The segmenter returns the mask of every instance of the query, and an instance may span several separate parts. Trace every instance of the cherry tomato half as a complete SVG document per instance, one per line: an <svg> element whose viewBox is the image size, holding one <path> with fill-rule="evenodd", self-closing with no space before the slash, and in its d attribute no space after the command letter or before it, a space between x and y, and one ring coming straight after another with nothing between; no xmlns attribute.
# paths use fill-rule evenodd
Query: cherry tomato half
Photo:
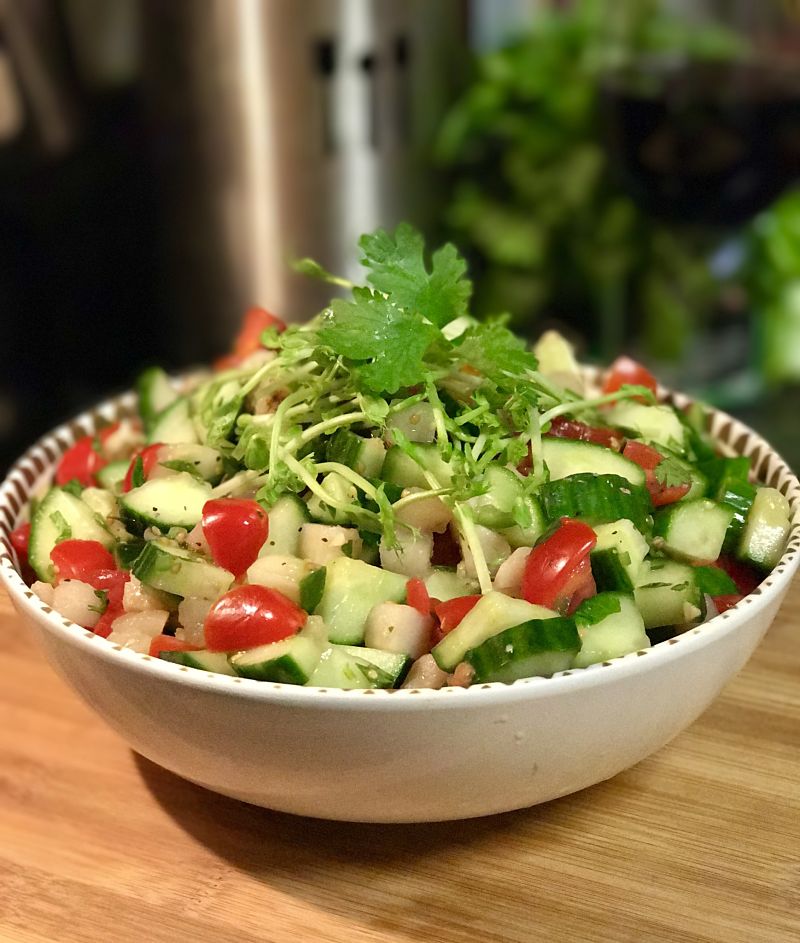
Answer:
<svg viewBox="0 0 800 943"><path fill-rule="evenodd" d="M214 365L217 370L233 368L237 366L250 355L261 348L261 336L264 330L273 328L282 333L286 328L285 322L260 307L251 307L245 314L239 333L235 339L231 353L218 358Z"/></svg>
<svg viewBox="0 0 800 943"><path fill-rule="evenodd" d="M238 577L254 562L269 533L268 513L253 499L223 498L209 500L203 507L201 522L203 534L209 546L214 562Z"/></svg>
<svg viewBox="0 0 800 943"><path fill-rule="evenodd" d="M712 600L716 608L718 613L724 612L736 605L745 597L738 594L730 594L726 595L712 597Z"/></svg>
<svg viewBox="0 0 800 943"><path fill-rule="evenodd" d="M407 581L406 586L406 600L407 604L415 609L423 615L429 615L431 611L431 599L424 582L416 577Z"/></svg>
<svg viewBox="0 0 800 943"><path fill-rule="evenodd" d="M206 648L211 651L233 651L250 648L283 640L295 634L306 623L307 613L278 591L263 586L247 584L233 588L218 599L207 615L204 626L205 632Z"/></svg>
<svg viewBox="0 0 800 943"><path fill-rule="evenodd" d="M763 575L747 564L741 562L730 556L722 555L713 565L725 571L735 583L740 594L746 595L752 592L763 580Z"/></svg>
<svg viewBox="0 0 800 943"><path fill-rule="evenodd" d="M133 480L138 462L141 460L141 470L144 481L147 481L158 461L160 451L163 447L163 443L154 443L137 451L132 458L124 479L122 489L125 494L133 488Z"/></svg>
<svg viewBox="0 0 800 943"><path fill-rule="evenodd" d="M62 486L67 484L76 479L82 487L90 487L96 484L96 475L108 462L95 450L96 441L94 436L88 435L79 439L72 447L67 450L61 458L55 474L56 485Z"/></svg>
<svg viewBox="0 0 800 943"><path fill-rule="evenodd" d="M470 595L457 597L448 601L440 603L433 608L439 623L437 637L441 638L457 627L463 619L481 599L481 595Z"/></svg>
<svg viewBox="0 0 800 943"><path fill-rule="evenodd" d="M691 483L672 485L666 485L659 481L654 471L663 458L662 454L647 444L630 439L625 445L623 452L623 456L639 465L645 472L645 482L654 507L658 507L673 503L684 497L690 489Z"/></svg>
<svg viewBox="0 0 800 943"><path fill-rule="evenodd" d="M528 602L564 612L568 610L576 595L592 595L588 581L591 576L590 565L587 573L588 557L596 542L596 536L592 528L580 521L563 517L557 528L533 548L527 559L522 582L522 595Z"/></svg>
<svg viewBox="0 0 800 943"><path fill-rule="evenodd" d="M116 563L112 555L100 542L91 540L68 539L57 544L51 552L50 557L59 580L75 579L90 583L97 573L116 569Z"/></svg>
<svg viewBox="0 0 800 943"><path fill-rule="evenodd" d="M594 427L579 421L562 417L556 417L551 423L547 436L592 442L619 451L622 445L624 437L620 431L609 427Z"/></svg>
<svg viewBox="0 0 800 943"><path fill-rule="evenodd" d="M602 389L604 393L612 393L617 391L624 385L636 385L645 387L655 394L657 390L657 380L644 366L627 356L621 356L614 361L605 377Z"/></svg>

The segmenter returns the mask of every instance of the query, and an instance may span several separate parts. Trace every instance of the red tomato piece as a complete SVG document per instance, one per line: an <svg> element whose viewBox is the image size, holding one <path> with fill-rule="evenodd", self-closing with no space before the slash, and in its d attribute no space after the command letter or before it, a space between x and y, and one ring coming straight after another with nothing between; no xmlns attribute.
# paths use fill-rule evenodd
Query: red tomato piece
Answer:
<svg viewBox="0 0 800 943"><path fill-rule="evenodd" d="M164 443L155 443L138 450L133 456L125 476L122 487L122 491L126 493L132 489L133 485L133 478L136 468L138 460L141 459L142 475L145 481L148 479L158 461L159 453Z"/></svg>
<svg viewBox="0 0 800 943"><path fill-rule="evenodd" d="M654 448L644 443L633 440L628 440L623 450L623 456L639 465L645 472L645 482L654 507L664 506L676 502L685 496L690 489L691 483L668 486L659 481L654 470L663 459L662 455Z"/></svg>
<svg viewBox="0 0 800 943"><path fill-rule="evenodd" d="M214 562L239 578L255 560L269 533L268 514L261 505L252 499L222 498L209 500L203 507L201 523L203 533L211 551Z"/></svg>
<svg viewBox="0 0 800 943"><path fill-rule="evenodd" d="M750 566L724 554L713 565L725 571L735 583L740 594L747 595L753 591L762 581L763 575Z"/></svg>
<svg viewBox="0 0 800 943"><path fill-rule="evenodd" d="M250 648L283 640L295 634L306 622L307 614L287 597L275 590L259 585L242 585L230 590L218 599L207 615L204 626L207 649L211 651L232 651Z"/></svg>
<svg viewBox="0 0 800 943"><path fill-rule="evenodd" d="M551 423L547 436L592 442L619 451L622 445L624 437L620 431L609 427L594 427L579 421L562 417L556 417Z"/></svg>
<svg viewBox="0 0 800 943"><path fill-rule="evenodd" d="M712 597L712 600L718 612L721 613L726 611L734 606L744 598L744 595L734 594L725 595Z"/></svg>
<svg viewBox="0 0 800 943"><path fill-rule="evenodd" d="M429 615L431 611L431 599L424 582L416 577L407 581L406 587L407 597L407 604L415 609L423 615Z"/></svg>
<svg viewBox="0 0 800 943"><path fill-rule="evenodd" d="M61 458L55 474L56 485L63 486L76 479L84 487L90 487L96 485L96 473L108 463L95 449L95 437L88 435L79 439L72 447L67 450Z"/></svg>
<svg viewBox="0 0 800 943"><path fill-rule="evenodd" d="M158 657L159 653L163 651L196 651L201 650L196 646L191 645L170 635L161 634L157 636L152 640L148 653L152 657Z"/></svg>
<svg viewBox="0 0 800 943"><path fill-rule="evenodd" d="M112 630L112 625L115 620L124 614L121 604L118 606L113 606L109 601L109 605L92 630L97 635L107 639Z"/></svg>
<svg viewBox="0 0 800 943"><path fill-rule="evenodd" d="M469 595L452 599L435 606L434 611L439 623L438 637L443 637L459 625L463 619L481 599L481 595Z"/></svg>
<svg viewBox="0 0 800 943"><path fill-rule="evenodd" d="M51 560L54 565L59 580L73 579L89 582L97 573L116 569L116 563L110 552L100 542L91 540L68 539L61 542L54 547L50 555Z"/></svg>
<svg viewBox="0 0 800 943"><path fill-rule="evenodd" d="M627 356L621 356L612 364L604 379L602 390L606 394L616 392L624 385L636 385L646 387L655 394L657 390L657 380L644 366Z"/></svg>
<svg viewBox="0 0 800 943"><path fill-rule="evenodd" d="M580 521L563 517L557 528L531 550L527 560L522 582L522 595L528 602L560 611L567 611L576 595L585 593L589 590L586 568L581 566L588 562L589 555L596 542L596 536L592 528ZM591 575L590 566L587 574Z"/></svg>
<svg viewBox="0 0 800 943"><path fill-rule="evenodd" d="M285 323L279 318L260 307L254 306L246 312L239 332L234 342L233 349L233 355L243 359L261 347L261 335L265 329L274 328L281 333L286 329Z"/></svg>
<svg viewBox="0 0 800 943"><path fill-rule="evenodd" d="M11 532L9 536L11 545L16 552L21 562L23 558L27 560L28 549L31 527L30 523L25 523L20 525Z"/></svg>

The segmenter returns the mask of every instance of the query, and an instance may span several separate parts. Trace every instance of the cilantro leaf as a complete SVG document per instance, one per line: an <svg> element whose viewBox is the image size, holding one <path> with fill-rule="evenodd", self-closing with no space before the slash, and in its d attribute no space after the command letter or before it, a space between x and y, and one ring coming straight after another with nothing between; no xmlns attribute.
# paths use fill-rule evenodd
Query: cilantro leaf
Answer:
<svg viewBox="0 0 800 943"><path fill-rule="evenodd" d="M509 376L519 377L529 370L535 370L537 366L536 357L527 347L524 341L512 333L499 318L470 327L462 336L457 348L458 357L466 364L477 370L484 377L500 385L507 385Z"/></svg>
<svg viewBox="0 0 800 943"><path fill-rule="evenodd" d="M612 593L601 593L584 601L578 608L575 613L576 622L583 625L596 625L608 617L621 611L621 604L618 596Z"/></svg>
<svg viewBox="0 0 800 943"><path fill-rule="evenodd" d="M72 478L69 482L61 486L64 491L66 491L76 497L80 497L83 490L83 486L78 478Z"/></svg>
<svg viewBox="0 0 800 943"><path fill-rule="evenodd" d="M425 261L423 236L407 223L401 223L392 235L383 230L360 237L359 244L363 254L362 264L370 270L367 279L371 286L390 297L395 306L410 312L420 313L433 324L439 327L467 313L473 285L466 275L466 263L453 245L448 243L432 254L430 272Z"/></svg>
<svg viewBox="0 0 800 943"><path fill-rule="evenodd" d="M699 566L694 568L695 581L699 589L710 597L738 594L739 590L733 580L724 570L711 566Z"/></svg>
<svg viewBox="0 0 800 943"><path fill-rule="evenodd" d="M331 348L339 355L355 362L351 367L361 386L374 393L393 393L404 387L412 386L423 381L427 371L422 361L426 351L440 332L418 314L402 310L381 295L368 289L354 289L352 302L335 299L323 317L319 335L320 341Z"/></svg>
<svg viewBox="0 0 800 943"><path fill-rule="evenodd" d="M105 612L108 606L108 591L100 589L95 589L94 594L99 601L98 604L88 606L88 609L101 615Z"/></svg>
<svg viewBox="0 0 800 943"><path fill-rule="evenodd" d="M50 520L57 531L55 542L57 544L72 538L72 528L62 513L56 510L48 516Z"/></svg>
<svg viewBox="0 0 800 943"><path fill-rule="evenodd" d="M689 483L690 477L686 467L677 459L671 456L667 456L662 459L656 467L654 473L657 481L664 487L677 487Z"/></svg>

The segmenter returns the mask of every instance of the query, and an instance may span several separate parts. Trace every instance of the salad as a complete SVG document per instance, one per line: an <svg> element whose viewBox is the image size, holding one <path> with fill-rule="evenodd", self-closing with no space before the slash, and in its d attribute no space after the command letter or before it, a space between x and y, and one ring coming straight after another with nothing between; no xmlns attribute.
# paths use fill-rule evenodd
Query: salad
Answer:
<svg viewBox="0 0 800 943"><path fill-rule="evenodd" d="M655 379L644 367L623 356L593 385L562 337L549 332L531 351L499 318L478 322L469 315L471 288L464 261L450 244L427 256L421 235L403 224L360 239L367 284L355 287L305 261L304 268L351 290L306 325L289 327L260 308L249 311L233 350L203 376L178 384L154 367L138 383L140 419L121 421L79 440L62 456L52 483L12 539L35 592L62 615L118 645L192 668L272 682L343 688L437 687L513 680L589 666L663 641L735 604L777 564L789 532L789 503L777 490L753 482L748 458L720 456L709 439L701 407L684 413L657 401Z"/></svg>

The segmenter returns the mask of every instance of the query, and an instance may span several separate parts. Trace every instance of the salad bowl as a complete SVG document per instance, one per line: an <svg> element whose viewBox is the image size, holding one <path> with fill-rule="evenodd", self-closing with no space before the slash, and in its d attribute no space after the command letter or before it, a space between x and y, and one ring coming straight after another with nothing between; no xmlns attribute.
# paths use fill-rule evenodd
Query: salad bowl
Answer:
<svg viewBox="0 0 800 943"><path fill-rule="evenodd" d="M268 808L302 815L361 822L411 822L461 819L522 808L580 790L611 777L653 753L695 720L746 662L775 617L800 562L800 483L777 453L753 431L720 411L711 412L711 432L721 452L748 456L759 480L783 492L790 504L793 518L788 543L780 562L757 589L732 608L668 641L591 667L514 681L430 690L341 690L276 684L198 671L122 648L63 618L34 595L20 575L8 535L24 518L30 501L51 479L60 455L79 437L135 412L135 396L128 394L104 404L45 436L14 465L0 490L0 578L21 618L35 628L53 665L83 699L139 753L168 770L218 793ZM689 400L667 393L665 400L682 409Z"/></svg>

